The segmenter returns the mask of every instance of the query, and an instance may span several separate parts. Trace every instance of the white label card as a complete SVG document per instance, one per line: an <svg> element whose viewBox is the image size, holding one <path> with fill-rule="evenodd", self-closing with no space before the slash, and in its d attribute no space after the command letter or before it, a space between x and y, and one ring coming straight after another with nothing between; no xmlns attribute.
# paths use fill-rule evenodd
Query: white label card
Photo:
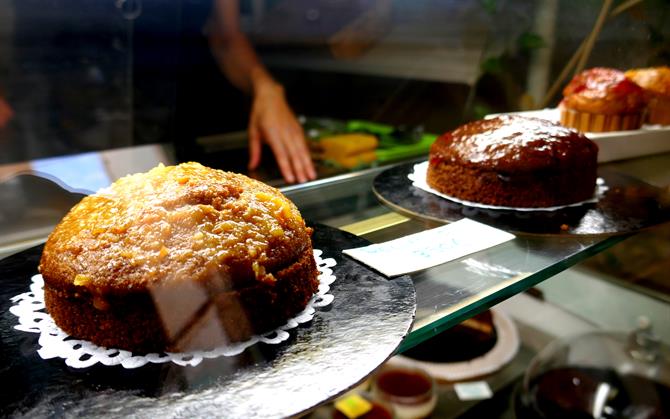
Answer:
<svg viewBox="0 0 670 419"><path fill-rule="evenodd" d="M462 401L475 400L479 400L491 398L493 394L488 384L484 381L478 381L476 382L470 382L458 383L454 384L454 389L458 397Z"/></svg>
<svg viewBox="0 0 670 419"><path fill-rule="evenodd" d="M515 235L466 218L456 222L386 242L353 249L345 249L344 253L387 276L395 276L426 269L505 242L514 239Z"/></svg>

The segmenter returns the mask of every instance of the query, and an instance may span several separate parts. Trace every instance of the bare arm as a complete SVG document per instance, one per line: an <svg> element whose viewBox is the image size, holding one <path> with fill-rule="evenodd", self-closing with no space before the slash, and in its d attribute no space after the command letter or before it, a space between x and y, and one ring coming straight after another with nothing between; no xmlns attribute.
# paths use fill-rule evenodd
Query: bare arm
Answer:
<svg viewBox="0 0 670 419"><path fill-rule="evenodd" d="M4 128L9 122L12 118L14 114L13 110L10 106L4 99L0 94L0 129Z"/></svg>
<svg viewBox="0 0 670 419"><path fill-rule="evenodd" d="M260 164L261 142L265 142L271 147L283 176L288 183L303 182L314 179L316 175L304 137L302 129L286 100L283 87L272 78L258 58L248 40L239 28L239 9L238 2L233 0L215 0L212 24L209 31L210 46L221 70L234 86L252 96L253 102L248 128L250 155L249 168L254 169Z"/></svg>

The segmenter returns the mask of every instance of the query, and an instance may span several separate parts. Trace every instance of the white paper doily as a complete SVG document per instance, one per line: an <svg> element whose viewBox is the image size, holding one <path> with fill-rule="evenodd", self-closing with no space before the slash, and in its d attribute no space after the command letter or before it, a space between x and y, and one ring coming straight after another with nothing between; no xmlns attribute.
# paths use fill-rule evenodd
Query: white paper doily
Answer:
<svg viewBox="0 0 670 419"><path fill-rule="evenodd" d="M16 296L10 300L15 304L8 310L18 317L19 324L14 327L18 330L40 334L38 353L42 359L63 358L68 366L75 368L86 368L98 363L109 366L120 365L128 369L140 367L148 363L160 363L171 362L183 366L196 366L205 358L214 358L222 356L236 356L249 347L259 342L270 344L277 344L289 339L288 330L313 319L316 308L329 306L335 297L329 293L331 284L336 280L332 270L337 262L332 258L322 258L322 251L314 248L314 254L319 272L319 285L317 293L311 299L304 310L282 326L264 335L255 336L244 342L238 342L207 351L194 351L178 353L152 353L144 355L136 355L129 351L102 347L88 341L71 338L56 325L45 309L43 287L44 283L41 275L33 275L30 287L30 291Z"/></svg>
<svg viewBox="0 0 670 419"><path fill-rule="evenodd" d="M597 179L593 197L587 200L582 201L565 205L549 207L518 207L496 206L463 200L444 194L434 189L426 183L426 178L429 162L425 161L414 165L413 172L407 175L412 182L413 186L433 194L457 203L467 206L488 209L526 211L555 211L565 208L578 206L589 203L597 203L599 199L603 197L605 193L609 188L605 183L604 179L598 177Z"/></svg>

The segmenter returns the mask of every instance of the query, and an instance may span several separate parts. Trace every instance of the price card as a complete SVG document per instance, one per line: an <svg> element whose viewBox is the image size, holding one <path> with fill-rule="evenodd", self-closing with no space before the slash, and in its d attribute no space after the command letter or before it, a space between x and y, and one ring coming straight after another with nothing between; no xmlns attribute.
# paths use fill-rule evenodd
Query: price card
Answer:
<svg viewBox="0 0 670 419"><path fill-rule="evenodd" d="M493 394L488 384L484 381L478 381L476 382L470 382L458 383L454 384L454 389L459 399L463 401L474 400L479 400L491 398Z"/></svg>
<svg viewBox="0 0 670 419"><path fill-rule="evenodd" d="M495 246L515 238L512 234L469 219L463 219L456 222L439 227L386 242L353 249L345 249L344 253L387 276L395 276L417 271L448 262L466 255Z"/></svg>

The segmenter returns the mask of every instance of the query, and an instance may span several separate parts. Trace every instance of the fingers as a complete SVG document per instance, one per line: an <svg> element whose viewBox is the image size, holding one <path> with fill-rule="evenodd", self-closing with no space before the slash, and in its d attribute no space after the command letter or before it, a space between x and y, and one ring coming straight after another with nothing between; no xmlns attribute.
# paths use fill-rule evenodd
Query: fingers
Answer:
<svg viewBox="0 0 670 419"><path fill-rule="evenodd" d="M305 182L316 178L316 172L307 146L305 142L302 128L287 103L282 90L273 89L259 93L255 96L251 114L249 131L250 137L250 168L260 160L260 144L263 139L271 148L283 177L288 183Z"/></svg>
<svg viewBox="0 0 670 419"><path fill-rule="evenodd" d="M271 146L281 172L285 180L290 183L298 182L302 183L316 178L316 172L313 165L308 148L304 141L301 127L294 127L278 131L269 131L265 132L266 142Z"/></svg>
<svg viewBox="0 0 670 419"><path fill-rule="evenodd" d="M289 147L291 151L290 157L292 166L299 182L305 182L316 178L316 173L307 144L305 142L302 128L296 127L287 139Z"/></svg>
<svg viewBox="0 0 670 419"><path fill-rule="evenodd" d="M279 139L282 137L277 137L270 133L266 137L269 144L273 152L283 178L289 183L295 183L296 180L292 166L289 160L289 151L284 143Z"/></svg>
<svg viewBox="0 0 670 419"><path fill-rule="evenodd" d="M257 168L260 163L261 159L261 138L260 134L258 130L254 125L250 125L248 129L249 141L249 153L250 157L248 165L249 170L253 170Z"/></svg>

